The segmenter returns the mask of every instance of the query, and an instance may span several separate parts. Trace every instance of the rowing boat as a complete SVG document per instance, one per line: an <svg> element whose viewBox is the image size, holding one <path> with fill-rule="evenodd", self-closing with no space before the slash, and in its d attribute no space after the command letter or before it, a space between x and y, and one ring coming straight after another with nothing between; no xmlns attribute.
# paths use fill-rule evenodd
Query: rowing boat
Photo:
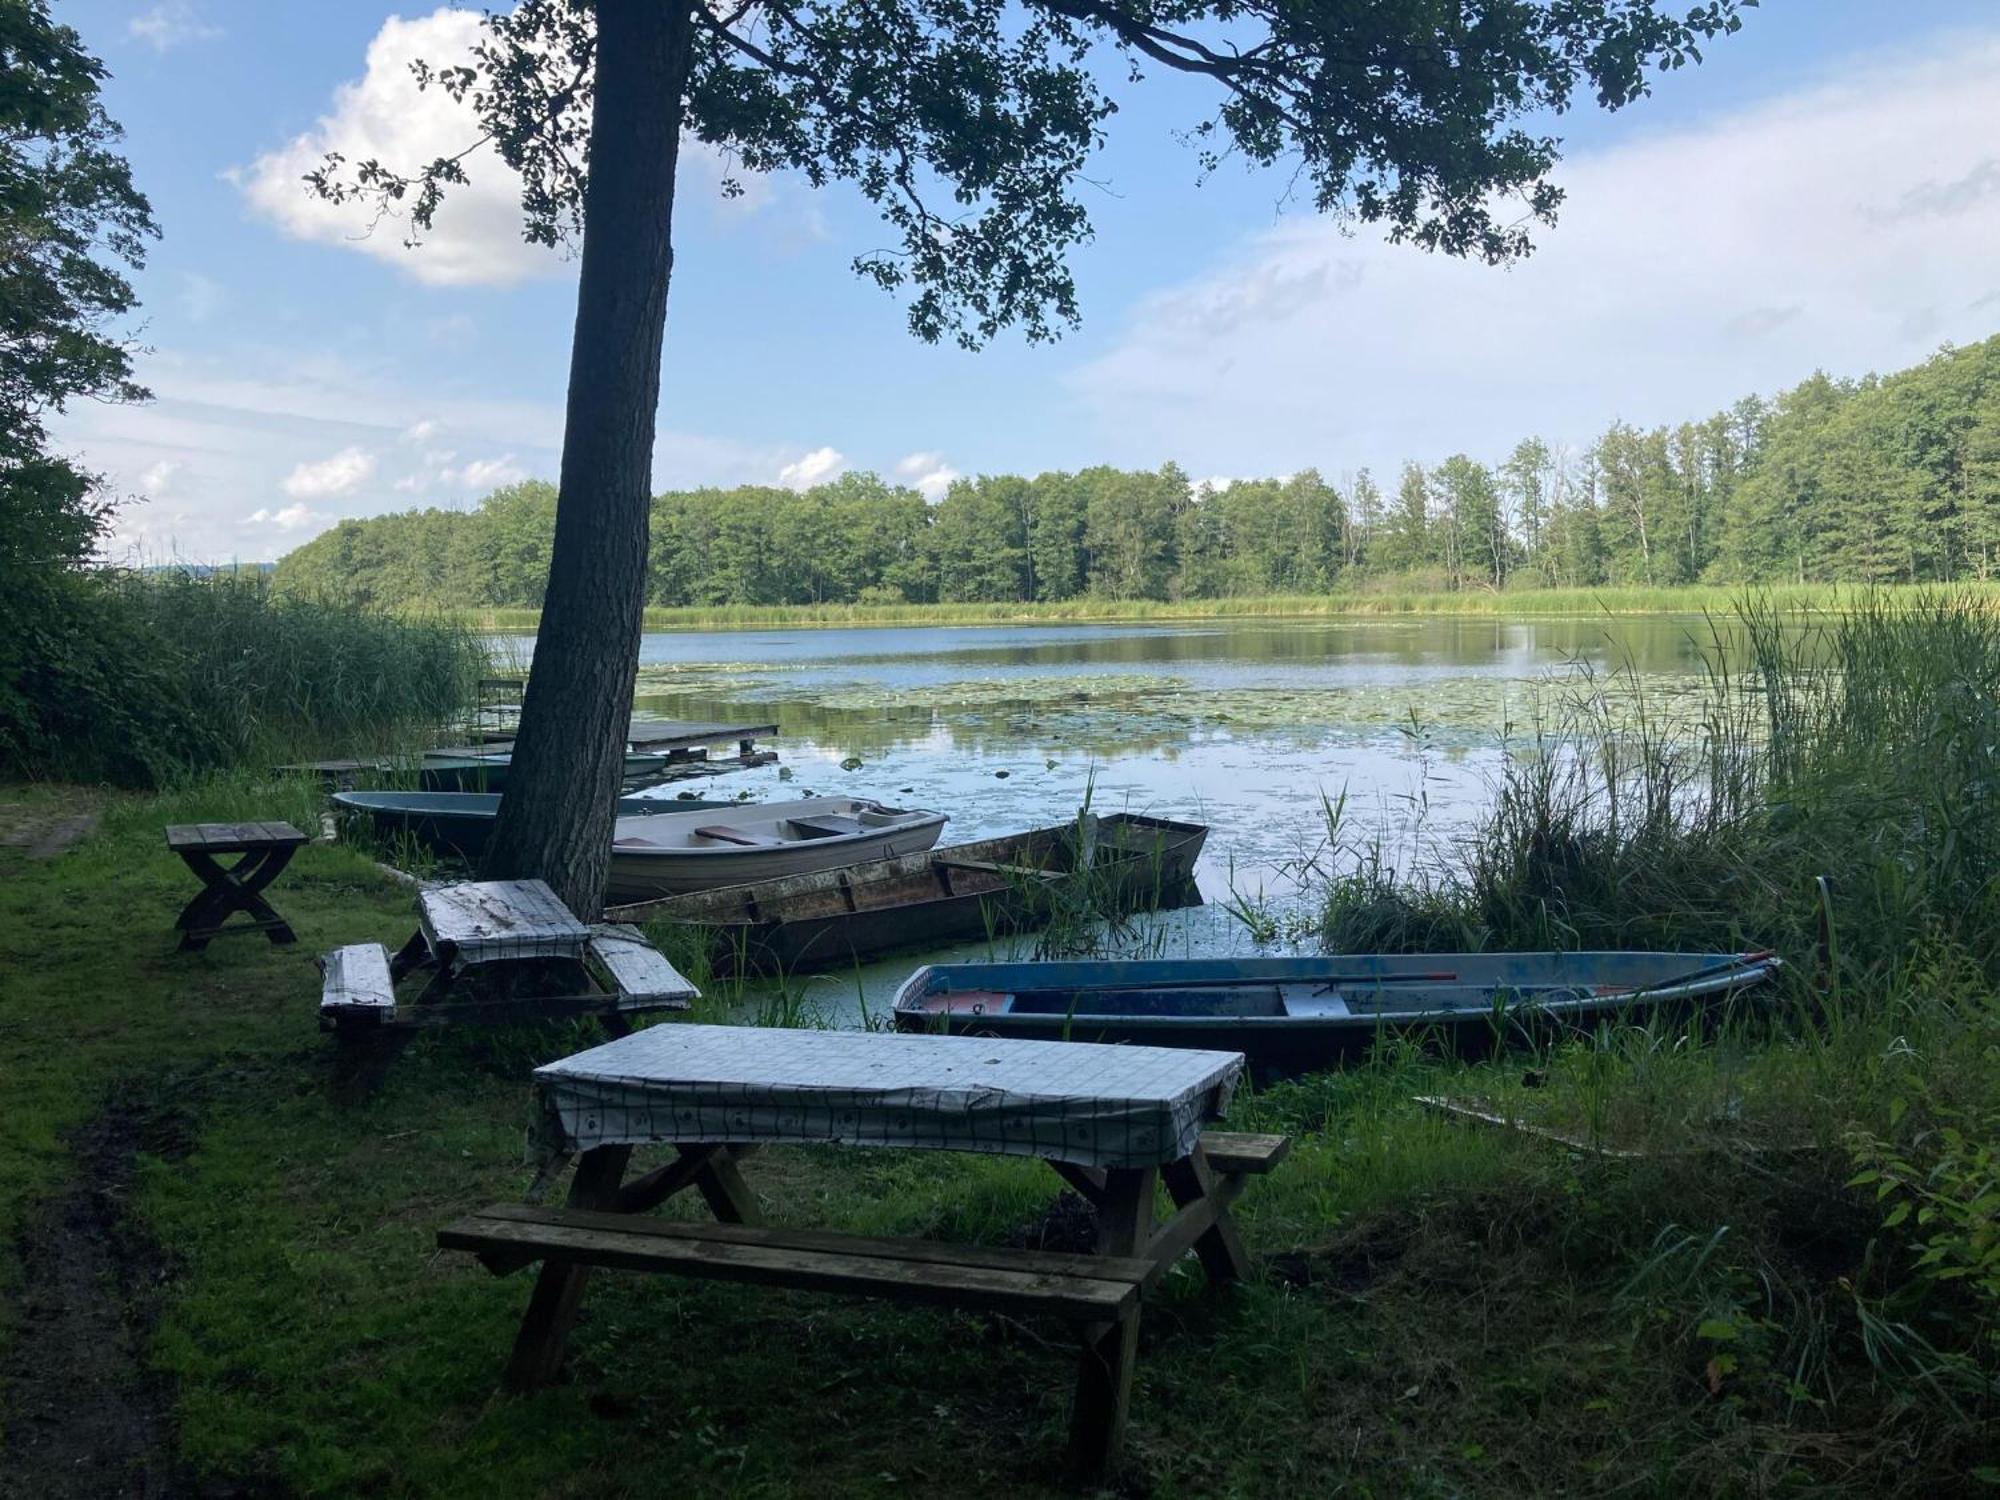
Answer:
<svg viewBox="0 0 2000 1500"><path fill-rule="evenodd" d="M917 853L934 847L946 820L944 813L894 809L866 799L827 797L743 806L728 813L671 813L619 818L615 824L607 900L622 902L822 871Z"/></svg>
<svg viewBox="0 0 2000 1500"><path fill-rule="evenodd" d="M337 793L331 800L340 811L366 818L378 836L389 839L406 835L438 853L475 859L483 850L495 822L502 797L498 793L452 792L369 791ZM617 799L617 816L635 816L658 812L685 812L737 807L740 802L691 799L666 800L636 797Z"/></svg>
<svg viewBox="0 0 2000 1500"><path fill-rule="evenodd" d="M611 910L606 918L616 921L666 921L698 928L705 935L714 974L794 974L845 966L896 951L1025 931L1045 924L1064 901L1098 916L1198 903L1192 871L1208 833L1206 826L1122 813L1099 817L1088 814L1058 825L864 865L697 892Z"/></svg>
<svg viewBox="0 0 2000 1500"><path fill-rule="evenodd" d="M1771 979L1781 965L1773 953L1547 952L1479 954L1347 955L1305 958L952 964L923 967L901 986L893 1006L899 1030L1186 1046L1243 1052L1257 1063L1283 1071L1315 1066L1364 1048L1385 1034L1440 1031L1456 1044L1487 1045L1518 1029L1585 1027L1691 1000L1713 1001Z"/></svg>

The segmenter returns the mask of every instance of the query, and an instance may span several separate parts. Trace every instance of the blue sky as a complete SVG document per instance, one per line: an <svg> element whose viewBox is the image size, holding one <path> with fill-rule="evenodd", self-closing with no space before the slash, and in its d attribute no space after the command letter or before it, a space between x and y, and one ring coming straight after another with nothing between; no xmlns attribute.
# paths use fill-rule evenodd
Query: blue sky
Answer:
<svg viewBox="0 0 2000 1500"><path fill-rule="evenodd" d="M938 489L954 474L1173 461L1214 480L1319 468L1334 476L1462 451L1493 459L1529 432L1580 445L1611 420L1674 421L1827 368L1843 375L1901 365L2000 328L2000 19L1991 0L1769 0L1701 66L1660 80L1655 96L1614 117L1583 108L1561 121L1570 204L1534 259L1504 272L1446 262L1281 207L1282 178L1227 169L1205 183L1173 132L1198 117L1202 96L1181 79L1125 90L1089 201L1097 238L1075 255L1085 324L1053 347L1007 339L979 354L922 346L906 333L900 304L852 276L849 260L884 236L858 197L781 180L758 184L744 204L719 201L713 164L695 158L684 170L654 483L807 482L853 466ZM296 175L328 145L376 148L413 161L464 138L461 123L405 86L403 59L446 54L473 24L468 13L367 4L227 3L223 0L66 0L57 9L113 71L105 95L165 233L141 279L150 407L81 407L58 431L128 497L116 547L150 556L273 558L341 518L424 504L464 506L501 481L555 473L574 283L561 258L518 245L507 182L489 167L422 250L310 203Z"/></svg>

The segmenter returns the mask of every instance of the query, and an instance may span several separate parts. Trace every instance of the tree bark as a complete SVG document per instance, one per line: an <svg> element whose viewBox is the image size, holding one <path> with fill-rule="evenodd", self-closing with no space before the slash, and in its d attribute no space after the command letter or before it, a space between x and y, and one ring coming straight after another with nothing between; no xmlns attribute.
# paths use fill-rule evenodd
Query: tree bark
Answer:
<svg viewBox="0 0 2000 1500"><path fill-rule="evenodd" d="M692 23L688 5L651 0L596 0L595 101L583 219L583 240L555 531L548 584L504 798L481 868L486 879L542 878L582 917L600 910L608 871L614 804L621 780L643 618L654 438L666 304L672 260L671 217Z"/></svg>

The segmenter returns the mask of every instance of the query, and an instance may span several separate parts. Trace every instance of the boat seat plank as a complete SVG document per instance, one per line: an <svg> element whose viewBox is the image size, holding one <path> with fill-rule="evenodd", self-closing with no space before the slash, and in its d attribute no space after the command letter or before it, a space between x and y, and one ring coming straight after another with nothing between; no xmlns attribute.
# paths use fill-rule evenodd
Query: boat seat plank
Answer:
<svg viewBox="0 0 2000 1500"><path fill-rule="evenodd" d="M1051 1314L1075 1321L1115 1321L1131 1316L1153 1268L1149 1261L1040 1252L1033 1263L995 1264L994 1254L920 1242L891 1242L746 1226L702 1225L565 1210L498 1205L445 1226L437 1236L441 1248L494 1256L503 1265L519 1265L525 1253L563 1263L854 1294L1023 1314Z"/></svg>
<svg viewBox="0 0 2000 1500"><path fill-rule="evenodd" d="M694 831L697 836L731 844L749 847L766 847L779 845L784 841L772 836L758 834L720 824L697 827Z"/></svg>
<svg viewBox="0 0 2000 1500"><path fill-rule="evenodd" d="M359 1022L382 1024L394 1019L396 1003L387 948L373 942L346 946L328 952L318 960L324 975L320 1013L323 1023Z"/></svg>
<svg viewBox="0 0 2000 1500"><path fill-rule="evenodd" d="M1290 1151L1291 1137L1280 1134L1211 1131L1202 1132L1201 1145L1209 1167L1219 1174L1259 1175L1271 1172Z"/></svg>
<svg viewBox="0 0 2000 1500"><path fill-rule="evenodd" d="M700 991L648 942L638 928L628 924L593 924L587 950L593 965L601 969L618 995L622 1009L640 1006L685 1008Z"/></svg>
<svg viewBox="0 0 2000 1500"><path fill-rule="evenodd" d="M857 818L836 814L817 814L787 819L791 826L816 837L833 837L857 834L867 831L866 826Z"/></svg>

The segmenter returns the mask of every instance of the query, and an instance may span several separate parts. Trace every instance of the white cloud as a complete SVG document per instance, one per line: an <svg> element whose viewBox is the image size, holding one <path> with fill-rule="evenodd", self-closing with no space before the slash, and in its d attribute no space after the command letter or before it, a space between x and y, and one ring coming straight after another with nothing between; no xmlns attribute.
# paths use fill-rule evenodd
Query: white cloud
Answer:
<svg viewBox="0 0 2000 1500"><path fill-rule="evenodd" d="M282 482L283 491L296 499L323 498L351 493L373 475L376 460L373 455L357 447L349 447L321 461L298 464Z"/></svg>
<svg viewBox="0 0 2000 1500"><path fill-rule="evenodd" d="M181 462L170 459L161 459L150 466L139 476L138 487L142 494L153 499L161 498L169 491L175 476L183 467Z"/></svg>
<svg viewBox="0 0 2000 1500"><path fill-rule="evenodd" d="M556 274L563 266L560 255L523 241L518 177L487 151L468 164L468 182L450 190L421 246L409 248L410 225L390 217L371 227L367 208L335 205L310 195L302 177L320 166L327 152L338 152L352 164L374 158L397 170L410 170L437 157L458 154L480 134L470 108L453 101L438 87L419 92L409 68L419 58L441 67L465 62L483 27L478 12L443 8L414 20L390 16L368 46L363 76L336 89L330 110L311 130L257 159L237 180L253 207L296 238L337 244L392 262L421 282L437 285L509 285L531 276Z"/></svg>
<svg viewBox="0 0 2000 1500"><path fill-rule="evenodd" d="M317 525L328 518L324 514L311 510L302 502L273 512L263 507L245 518L251 523L271 525L286 531L294 531Z"/></svg>
<svg viewBox="0 0 2000 1500"><path fill-rule="evenodd" d="M1143 302L1106 352L1068 377L1097 420L1099 448L1111 462L1155 462L1162 452L1216 475L1370 463L1381 473L1405 458L1436 458L1457 449L1497 457L1526 434L1586 440L1617 416L1648 424L1698 417L1744 394L1793 384L1817 367L1854 374L1917 362L1943 340L1971 341L1993 332L1992 314L1976 305L2000 288L1993 247L2000 242L2000 37L1956 35L1934 55L1858 64L1829 81L1693 126L1640 134L1605 150L1575 154L1560 173L1569 201L1531 259L1505 271L1430 256L1315 220L1289 222L1246 241L1225 265Z"/></svg>
<svg viewBox="0 0 2000 1500"><path fill-rule="evenodd" d="M310 130L228 174L255 209L295 238L337 245L390 262L423 284L504 286L564 272L565 253L524 241L519 176L485 148L466 160L467 183L450 186L429 230L411 247L412 228L405 217L392 214L372 224L373 205L337 205L311 195L302 179L335 151L351 165L375 158L392 170L413 171L438 157L458 155L478 139L481 132L469 107L453 101L442 89L419 90L409 70L418 58L440 68L466 62L484 27L478 12L447 7L411 20L389 16L368 46L361 78L338 86L327 111ZM682 139L677 203L695 201L692 186L706 186L719 215L736 220L759 212L776 200L772 181L743 170L702 141ZM445 318L430 327L432 337L463 338L471 329ZM743 190L731 200L715 191L726 176ZM810 219L810 206L797 193L798 216Z"/></svg>
<svg viewBox="0 0 2000 1500"><path fill-rule="evenodd" d="M894 471L897 478L918 491L928 500L934 502L942 497L954 480L960 477L959 472L947 464L941 454L925 451L910 454L897 463Z"/></svg>
<svg viewBox="0 0 2000 1500"><path fill-rule="evenodd" d="M433 419L426 418L410 425L401 433L401 440L408 443L421 443L429 441L439 431L439 424Z"/></svg>
<svg viewBox="0 0 2000 1500"><path fill-rule="evenodd" d="M830 446L823 446L809 452L795 461L783 465L778 471L777 482L781 485L797 490L807 489L836 477L846 468L845 455Z"/></svg>
<svg viewBox="0 0 2000 1500"><path fill-rule="evenodd" d="M442 470L438 477L444 483L455 487L483 492L517 483L528 477L528 471L515 461L515 454L509 453L497 458L470 461L461 468Z"/></svg>
<svg viewBox="0 0 2000 1500"><path fill-rule="evenodd" d="M133 38L145 42L163 53L186 43L213 39L222 35L222 29L204 21L192 0L161 0L128 20L127 33Z"/></svg>

